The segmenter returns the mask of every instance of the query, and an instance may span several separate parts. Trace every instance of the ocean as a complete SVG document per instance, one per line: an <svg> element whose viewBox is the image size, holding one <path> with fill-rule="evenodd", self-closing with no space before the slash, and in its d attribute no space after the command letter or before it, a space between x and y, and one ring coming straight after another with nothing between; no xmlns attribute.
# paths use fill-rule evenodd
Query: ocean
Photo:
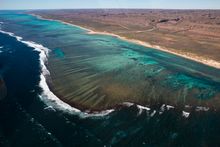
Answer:
<svg viewBox="0 0 220 147"><path fill-rule="evenodd" d="M130 43L111 36L88 34L86 30L56 21L44 20L27 14L23 11L0 11L0 138L0 146L14 146L18 147L41 146L63 146L67 147L80 146L148 146L188 146L220 146L220 115L219 111L220 81L220 70L210 67L164 52Z"/></svg>

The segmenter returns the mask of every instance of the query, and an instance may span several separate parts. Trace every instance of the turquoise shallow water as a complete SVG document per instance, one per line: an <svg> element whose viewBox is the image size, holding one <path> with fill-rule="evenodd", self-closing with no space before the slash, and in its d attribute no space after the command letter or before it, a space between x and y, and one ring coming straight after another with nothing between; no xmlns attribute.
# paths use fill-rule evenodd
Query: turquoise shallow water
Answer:
<svg viewBox="0 0 220 147"><path fill-rule="evenodd" d="M201 105L211 107L216 104L219 104L218 100L220 88L219 83L220 81L219 70L164 52L130 43L111 36L97 35L89 35L86 31L79 28L54 21L42 20L30 15L24 14L7 14L2 17L7 23L3 25L3 29L10 32L14 32L16 35L21 36L26 40L34 41L51 49L48 62L48 67L51 73L50 78L50 85L53 91L64 101L78 107L86 109L106 109L125 102L133 102L138 104L147 105L158 103L165 103L173 105L190 105L194 106Z"/></svg>
<svg viewBox="0 0 220 147"><path fill-rule="evenodd" d="M47 63L50 74L48 81L54 92L62 99L76 107L82 109L104 109L115 106L115 111L106 116L82 118L77 115L71 114L66 111L52 108L43 103L38 96L42 91L38 85L40 73L40 67L38 64L39 53L19 42L14 38L4 34L0 33L0 46L3 46L0 56L0 73L3 78L8 91L8 95L0 104L0 145L11 146L28 146L32 145L41 146L142 146L217 146L220 144L219 140L220 120L218 108L219 108L220 74L219 70L173 55L127 42L110 36L96 35L88 35L86 31L79 28L70 26L54 21L41 20L21 12L9 12L0 12L0 21L2 21L1 30L11 32L27 41L33 41L51 49ZM132 102L150 107L151 109L140 109L140 106L134 105L127 103L127 106L117 106L123 102ZM175 106L174 109L162 104L167 104ZM186 118L186 114L191 113Z"/></svg>

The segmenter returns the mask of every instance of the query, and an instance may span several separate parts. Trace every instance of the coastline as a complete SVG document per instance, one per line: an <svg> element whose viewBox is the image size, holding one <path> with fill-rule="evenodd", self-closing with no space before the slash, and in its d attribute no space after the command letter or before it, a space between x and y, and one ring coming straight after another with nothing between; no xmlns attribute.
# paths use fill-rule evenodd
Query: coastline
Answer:
<svg viewBox="0 0 220 147"><path fill-rule="evenodd" d="M95 117L100 117L105 116L110 114L116 110L122 107L126 107L135 106L138 108L139 112L143 112L144 110L148 111L152 110L149 107L134 103L128 103L131 105L127 105L127 102L122 103L115 106L104 109L93 109L95 110L89 109L81 109L72 105L69 104L64 101L54 93L54 91L50 89L50 86L48 80L48 76L50 76L50 72L47 68L47 66L46 66L50 50L50 49L40 44L30 41L23 40L23 38L19 36L17 36L13 33L0 30L0 33L6 34L10 36L15 38L18 41L32 48L36 51L39 52L39 62L41 70L40 77L39 85L42 89L42 93L38 95L41 100L46 104L46 107L43 109L52 111L61 110L71 114L77 115L82 118Z"/></svg>
<svg viewBox="0 0 220 147"><path fill-rule="evenodd" d="M104 116L109 114L113 112L118 108L125 107L136 106L141 114L143 110L144 111L152 111L152 115L157 112L162 114L164 110L156 109L143 105L145 106L136 103L124 102L115 106L116 107L112 107L105 109L98 110L84 109L80 109L67 103L61 99L55 94L53 90L51 90L49 84L47 80L48 73L45 74L42 74L41 81L40 85L45 86L46 83L46 92L42 95L45 96L50 99L44 101L48 104L50 104L45 109L52 107L52 108L55 107L55 109L58 105L58 109L65 110L69 111L70 113L74 112L75 114L79 114L79 116L84 117ZM89 31L85 33L92 34L96 34L107 35L119 38L126 41L130 42L147 47L149 47L149 46L144 45L148 43L140 44L143 42L138 40L133 40L122 37L118 35L106 32L102 32L94 31L90 29L80 26L66 22L60 21L61 20L47 19L40 16L36 15L33 14L33 16L37 17L40 19L54 21L61 22L61 23L77 27L87 31ZM187 109L186 104L183 109L183 110L178 108L176 105L172 105L164 104L160 107L166 107L167 110L176 108L174 109L181 111L183 115L185 112L189 115L192 110L193 111L207 111L211 108L203 106L196 106L195 109ZM182 115L187 118L189 116ZM55 104L53 104L54 99L55 100ZM162 51L164 51L161 49L157 49ZM170 53L170 50L166 52ZM50 98L50 97L52 93L52 98ZM191 111L187 112L185 111Z"/></svg>
<svg viewBox="0 0 220 147"><path fill-rule="evenodd" d="M88 31L88 34L95 35L106 35L116 37L122 40L133 43L139 45L149 48L155 49L172 54L178 56L194 61L205 65L213 67L217 69L220 69L220 62L210 59L198 56L194 54L185 52L177 52L173 50L175 49L163 47L158 45L153 45L149 43L142 41L134 39L130 39L119 35L107 32L94 31L94 30L84 27L67 22L59 20L54 19L44 18L42 16L34 14L29 14L36 17L40 19L54 21L61 22L61 23L69 25L80 28L84 30Z"/></svg>

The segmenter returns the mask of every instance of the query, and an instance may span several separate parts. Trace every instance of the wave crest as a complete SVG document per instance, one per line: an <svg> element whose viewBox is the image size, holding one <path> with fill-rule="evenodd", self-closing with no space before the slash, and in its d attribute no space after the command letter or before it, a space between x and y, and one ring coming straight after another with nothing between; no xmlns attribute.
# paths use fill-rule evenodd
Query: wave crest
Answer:
<svg viewBox="0 0 220 147"><path fill-rule="evenodd" d="M39 85L43 90L42 94L38 96L41 98L41 99L47 106L56 108L57 109L62 110L69 113L81 115L79 116L83 117L87 117L102 116L107 115L112 112L115 110L113 109L107 110L95 113L91 113L91 114L84 112L80 111L79 109L75 108L64 102L55 95L49 88L46 81L46 77L50 75L50 73L46 66L46 62L47 63L50 50L50 49L47 48L40 44L38 44L32 41L24 41L22 37L18 36L17 36L13 33L0 30L0 32L16 38L17 40L18 41L23 43L30 47L39 52L40 62L41 70L40 81Z"/></svg>

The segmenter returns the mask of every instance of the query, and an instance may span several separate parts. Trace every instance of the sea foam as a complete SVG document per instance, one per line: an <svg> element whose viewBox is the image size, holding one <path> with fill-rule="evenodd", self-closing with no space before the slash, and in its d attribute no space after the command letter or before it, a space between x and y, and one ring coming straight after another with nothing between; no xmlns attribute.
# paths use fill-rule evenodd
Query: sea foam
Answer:
<svg viewBox="0 0 220 147"><path fill-rule="evenodd" d="M40 44L38 44L32 41L24 41L22 37L18 36L17 36L13 33L0 30L0 33L8 34L9 36L14 37L18 40L17 41L21 42L27 45L28 46L33 48L40 53L39 56L40 56L39 61L40 61L41 69L42 72L40 76L40 81L39 85L43 90L42 94L39 96L41 99L47 106L46 108L50 107L51 108L55 108L72 114L76 114L82 117L89 117L104 116L109 114L115 110L113 109L107 110L99 112L89 113L83 112L78 109L71 106L64 102L55 95L49 88L46 81L46 77L50 75L50 73L47 68L46 65L48 58L47 58L49 54L50 50L50 49L47 48Z"/></svg>
<svg viewBox="0 0 220 147"><path fill-rule="evenodd" d="M183 111L182 112L182 116L186 118L188 118L190 114L189 112Z"/></svg>
<svg viewBox="0 0 220 147"><path fill-rule="evenodd" d="M47 63L50 50L46 47L40 44L38 44L32 41L27 41L23 40L23 38L19 36L17 36L13 33L0 30L0 33L3 33L16 38L17 40L18 41L23 43L30 47L35 48L33 49L39 52L40 59L39 57L39 59L42 73L41 72L39 85L43 90L43 91L41 95L39 95L40 99L48 106L44 108L46 109L44 110L51 110L55 111L54 107L55 108L59 110L73 114L77 114L78 115L82 118L93 117L98 117L105 116L113 112L114 110L115 109L104 110L100 112L95 112L91 113L83 112L79 109L75 108L64 102L55 95L49 88L46 81L46 77L50 76L50 73L46 66ZM168 105L163 104L160 109L161 109L159 113L160 114L161 114L165 111L165 107L168 111L170 109L174 109L174 106ZM143 112L143 110L148 111L152 110L151 109L147 107L139 105L136 105L139 110L139 114ZM209 109L210 108L201 107L197 107L196 111L208 111ZM128 107L135 105L134 103L126 102L125 102L121 105ZM190 114L189 112L182 111L182 116L186 118L188 118ZM152 117L156 114L156 110L155 110L149 115ZM1 54L1 49L0 52Z"/></svg>
<svg viewBox="0 0 220 147"><path fill-rule="evenodd" d="M12 37L15 37L18 41L23 43L30 47L34 48L35 50L39 52L41 69L42 72L40 76L40 81L39 85L43 90L42 94L40 95L39 96L43 102L48 106L44 108L46 109L44 110L55 110L54 108L70 113L76 114L84 118L89 117L98 117L107 115L113 112L114 110L115 109L104 110L100 112L96 112L90 113L83 112L76 108L75 108L64 102L55 95L49 88L46 81L46 77L50 76L50 73L46 66L46 62L47 63L50 50L50 49L47 48L40 44L38 44L32 41L24 41L22 37L18 36L17 36L13 33L0 30L1 33L7 34ZM136 106L141 110L139 111L145 110L149 111L151 109L146 107L139 105ZM130 106L135 104L133 103L127 102L126 104L126 102L122 104L129 107Z"/></svg>

